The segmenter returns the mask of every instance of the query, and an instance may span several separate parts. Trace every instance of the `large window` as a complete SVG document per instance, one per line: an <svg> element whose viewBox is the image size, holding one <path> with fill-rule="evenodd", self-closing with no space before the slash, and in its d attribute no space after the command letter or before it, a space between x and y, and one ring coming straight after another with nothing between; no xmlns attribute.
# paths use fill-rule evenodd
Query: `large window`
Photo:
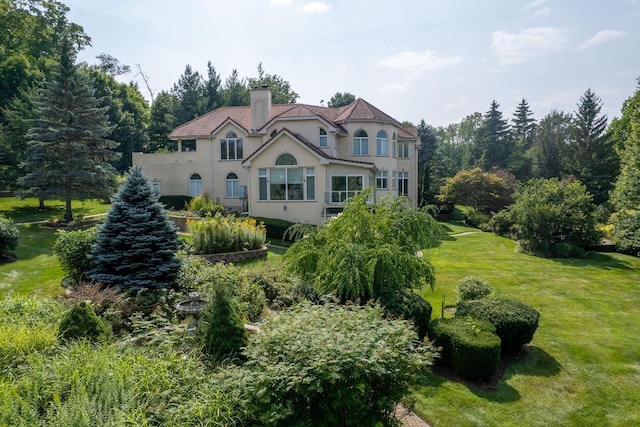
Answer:
<svg viewBox="0 0 640 427"><path fill-rule="evenodd" d="M388 189L388 171L378 171L376 175L376 188L379 189Z"/></svg>
<svg viewBox="0 0 640 427"><path fill-rule="evenodd" d="M368 145L368 137L367 132L361 129L356 131L353 138L353 155L358 156L365 156L369 154Z"/></svg>
<svg viewBox="0 0 640 427"><path fill-rule="evenodd" d="M229 173L226 178L226 198L238 198L240 197L238 176L234 173Z"/></svg>
<svg viewBox="0 0 640 427"><path fill-rule="evenodd" d="M221 160L241 160L243 157L243 152L242 139L237 137L237 135L233 132L228 132L225 138L220 141L221 147Z"/></svg>
<svg viewBox="0 0 640 427"><path fill-rule="evenodd" d="M345 201L350 197L357 195L363 188L364 177L360 175L344 175L340 176L331 176L331 188L330 199L331 203L341 203Z"/></svg>
<svg viewBox="0 0 640 427"><path fill-rule="evenodd" d="M202 184L201 176L198 174L192 174L190 178L189 185L189 196L194 197L198 196L201 192Z"/></svg>
<svg viewBox="0 0 640 427"><path fill-rule="evenodd" d="M381 130L377 133L376 142L376 155L379 156L388 156L388 139L386 131L382 130Z"/></svg>
<svg viewBox="0 0 640 427"><path fill-rule="evenodd" d="M327 147L328 145L328 138L327 133L325 129L320 127L319 130L319 146L322 147Z"/></svg>
<svg viewBox="0 0 640 427"><path fill-rule="evenodd" d="M408 196L409 192L408 191L408 183L409 185L408 176L408 172L404 171L406 172L398 172L398 195L401 196Z"/></svg>
<svg viewBox="0 0 640 427"><path fill-rule="evenodd" d="M315 200L315 172L314 168L307 168L297 167L297 162L294 156L285 153L277 158L275 164L276 167L269 169L258 169L259 187L259 199L263 201L282 201Z"/></svg>
<svg viewBox="0 0 640 427"><path fill-rule="evenodd" d="M406 142L402 142L398 143L398 158L409 158L409 144Z"/></svg>

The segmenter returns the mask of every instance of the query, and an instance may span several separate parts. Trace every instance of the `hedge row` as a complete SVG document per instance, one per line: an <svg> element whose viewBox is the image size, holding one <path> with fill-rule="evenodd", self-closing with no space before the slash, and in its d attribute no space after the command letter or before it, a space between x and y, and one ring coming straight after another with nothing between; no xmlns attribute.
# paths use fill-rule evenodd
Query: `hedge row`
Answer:
<svg viewBox="0 0 640 427"><path fill-rule="evenodd" d="M283 238L285 231L294 223L284 220L271 218L257 217L252 217L259 223L264 223L265 228L267 237L273 239L284 240Z"/></svg>

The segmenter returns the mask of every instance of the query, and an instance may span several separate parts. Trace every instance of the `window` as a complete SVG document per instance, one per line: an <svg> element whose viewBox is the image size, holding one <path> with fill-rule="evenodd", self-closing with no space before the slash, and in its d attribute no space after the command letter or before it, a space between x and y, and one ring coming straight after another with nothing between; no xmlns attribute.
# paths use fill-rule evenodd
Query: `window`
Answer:
<svg viewBox="0 0 640 427"><path fill-rule="evenodd" d="M395 132L394 131L392 138L392 156L395 158L397 155L397 137Z"/></svg>
<svg viewBox="0 0 640 427"><path fill-rule="evenodd" d="M382 130L380 130L377 135L376 140L376 155L379 156L388 156L388 140L386 131Z"/></svg>
<svg viewBox="0 0 640 427"><path fill-rule="evenodd" d="M392 188L393 190L397 189L397 173L398 172L394 171L392 173Z"/></svg>
<svg viewBox="0 0 640 427"><path fill-rule="evenodd" d="M358 156L365 156L369 154L368 147L368 135L364 130L360 129L360 130L356 131L354 135L353 142L353 155Z"/></svg>
<svg viewBox="0 0 640 427"><path fill-rule="evenodd" d="M409 158L409 144L405 142L401 142L403 143L398 143L398 158Z"/></svg>
<svg viewBox="0 0 640 427"><path fill-rule="evenodd" d="M228 132L225 139L220 141L221 145L221 160L240 160L243 158L243 154L242 139L237 137L237 135L233 132Z"/></svg>
<svg viewBox="0 0 640 427"><path fill-rule="evenodd" d="M376 175L376 188L379 189L388 189L388 171L378 171Z"/></svg>
<svg viewBox="0 0 640 427"><path fill-rule="evenodd" d="M160 182L153 181L152 184L153 190L155 195L158 196L160 195Z"/></svg>
<svg viewBox="0 0 640 427"><path fill-rule="evenodd" d="M226 198L236 198L240 197L238 176L234 173L229 173L226 178Z"/></svg>
<svg viewBox="0 0 640 427"><path fill-rule="evenodd" d="M275 162L276 168L258 170L259 188L259 200L266 201L290 201L311 200L315 200L315 172L314 168L305 168L297 167L297 161L293 155L286 153L279 156Z"/></svg>
<svg viewBox="0 0 640 427"><path fill-rule="evenodd" d="M327 147L328 145L328 138L326 130L322 128L319 128L319 146L322 147Z"/></svg>
<svg viewBox="0 0 640 427"><path fill-rule="evenodd" d="M341 203L347 200L348 198L358 194L363 188L364 177L360 175L348 175L344 176L331 176L331 184L330 203Z"/></svg>
<svg viewBox="0 0 640 427"><path fill-rule="evenodd" d="M275 129L271 132L270 137L271 138L272 138L276 136L277 134L277 129Z"/></svg>
<svg viewBox="0 0 640 427"><path fill-rule="evenodd" d="M198 196L201 192L202 184L201 176L200 175L196 173L191 175L189 183L189 195L190 197L194 197Z"/></svg>
<svg viewBox="0 0 640 427"><path fill-rule="evenodd" d="M408 196L408 172L398 172L398 195L401 196Z"/></svg>

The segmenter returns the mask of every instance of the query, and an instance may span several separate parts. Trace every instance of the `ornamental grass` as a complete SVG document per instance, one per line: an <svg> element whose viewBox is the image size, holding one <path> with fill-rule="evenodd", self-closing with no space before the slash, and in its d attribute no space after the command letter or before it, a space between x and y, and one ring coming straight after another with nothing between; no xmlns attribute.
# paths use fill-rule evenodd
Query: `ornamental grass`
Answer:
<svg viewBox="0 0 640 427"><path fill-rule="evenodd" d="M263 223L257 223L255 219L249 218L239 218L228 216L217 215L199 220L192 220L188 221L188 227L192 237L192 243L197 253L206 253L210 254L241 251L257 249L263 246L266 240L266 231Z"/></svg>

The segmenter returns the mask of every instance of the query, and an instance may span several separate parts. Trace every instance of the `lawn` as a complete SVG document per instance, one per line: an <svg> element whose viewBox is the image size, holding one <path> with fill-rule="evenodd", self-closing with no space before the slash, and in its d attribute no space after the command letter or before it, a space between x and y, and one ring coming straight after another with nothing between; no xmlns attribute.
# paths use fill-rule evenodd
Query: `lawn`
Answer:
<svg viewBox="0 0 640 427"><path fill-rule="evenodd" d="M39 209L38 199L34 198L19 199L14 197L0 197L0 212L6 216L13 219L15 223L21 223L57 219L62 219L64 216L65 202L61 200L47 200L45 203L45 209ZM74 218L79 218L85 216L99 214L107 212L111 204L96 200L84 200L86 201L72 200L72 209Z"/></svg>
<svg viewBox="0 0 640 427"><path fill-rule="evenodd" d="M436 268L436 286L434 290L425 289L422 294L434 306L434 316L439 316L443 293L447 305L456 303L455 282L467 275L475 275L490 280L496 296L516 299L534 307L541 313L539 328L533 340L530 354L508 368L495 391L485 391L430 374L428 380L415 393L417 412L434 426L512 426L611 425L615 426L640 425L640 348L635 327L640 324L640 259L618 254L590 253L582 259L558 260L542 259L518 253L515 242L487 233L475 233L452 236L440 246L425 252Z"/></svg>

